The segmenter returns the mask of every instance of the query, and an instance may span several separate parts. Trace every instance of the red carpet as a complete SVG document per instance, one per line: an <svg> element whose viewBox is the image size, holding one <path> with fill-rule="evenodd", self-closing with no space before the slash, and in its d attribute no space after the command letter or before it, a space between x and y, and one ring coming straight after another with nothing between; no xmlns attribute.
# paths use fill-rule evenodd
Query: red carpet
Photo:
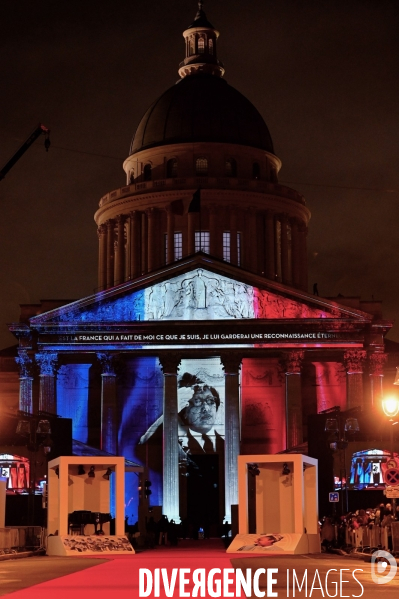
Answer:
<svg viewBox="0 0 399 599"><path fill-rule="evenodd" d="M178 547L160 547L130 556L111 556L107 562L91 568L37 585L11 594L13 599L134 599L139 598L139 568L146 568L152 571L156 568L167 568L169 576L173 568L190 568L191 572L198 568L205 568L207 572L213 568L232 568L230 560L226 553L222 541L218 539L195 541L187 540L181 542ZM162 583L160 589L160 598L166 597ZM177 582L174 597L179 597L178 586ZM186 585L186 592L190 592L190 585ZM151 592L150 599L156 595ZM101 558L107 557L102 554Z"/></svg>

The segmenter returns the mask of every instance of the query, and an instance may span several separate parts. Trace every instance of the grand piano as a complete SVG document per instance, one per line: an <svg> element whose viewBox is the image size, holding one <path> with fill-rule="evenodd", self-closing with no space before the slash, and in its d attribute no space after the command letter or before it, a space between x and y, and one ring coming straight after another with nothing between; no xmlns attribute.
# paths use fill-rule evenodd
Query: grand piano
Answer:
<svg viewBox="0 0 399 599"><path fill-rule="evenodd" d="M77 510L68 514L68 533L79 531L80 536L85 534L85 526L89 524L94 524L94 535L104 535L103 524L111 521L112 517L110 513L93 512L86 510Z"/></svg>

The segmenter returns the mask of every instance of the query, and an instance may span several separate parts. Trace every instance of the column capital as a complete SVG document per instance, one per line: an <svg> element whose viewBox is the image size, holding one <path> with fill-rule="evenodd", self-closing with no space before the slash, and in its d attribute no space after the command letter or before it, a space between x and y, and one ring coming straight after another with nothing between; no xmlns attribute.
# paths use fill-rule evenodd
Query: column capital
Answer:
<svg viewBox="0 0 399 599"><path fill-rule="evenodd" d="M102 223L104 224L99 225L97 229L97 234L100 239L100 235L101 236L106 234L107 230L106 224Z"/></svg>
<svg viewBox="0 0 399 599"><path fill-rule="evenodd" d="M181 354L177 352L168 352L164 354L159 355L158 357L162 371L165 376L172 375L177 375L179 367L181 360Z"/></svg>
<svg viewBox="0 0 399 599"><path fill-rule="evenodd" d="M28 354L26 350L19 350L18 355L15 360L19 367L20 377L23 378L32 377L32 367L33 363L31 358Z"/></svg>
<svg viewBox="0 0 399 599"><path fill-rule="evenodd" d="M124 214L120 214L116 216L115 220L117 223L118 224L123 224L126 218L126 215Z"/></svg>
<svg viewBox="0 0 399 599"><path fill-rule="evenodd" d="M106 352L98 352L96 355L98 360L101 364L102 368L102 374L104 375L115 376L115 367L116 355Z"/></svg>
<svg viewBox="0 0 399 599"><path fill-rule="evenodd" d="M388 356L386 353L373 353L369 355L369 374L375 376L384 376L383 370L384 364L387 362Z"/></svg>
<svg viewBox="0 0 399 599"><path fill-rule="evenodd" d="M242 364L242 357L237 355L231 355L227 353L222 353L220 359L223 368L226 374L235 374L233 375L239 374L240 369Z"/></svg>
<svg viewBox="0 0 399 599"><path fill-rule="evenodd" d="M40 369L40 375L54 376L56 371L56 365L58 357L58 352L44 351L46 352L40 352L35 354L35 362L39 365Z"/></svg>
<svg viewBox="0 0 399 599"><path fill-rule="evenodd" d="M354 374L363 372L363 365L367 357L367 352L364 350L348 350L344 352L344 364L348 374Z"/></svg>
<svg viewBox="0 0 399 599"><path fill-rule="evenodd" d="M307 225L303 222L299 222L298 226L298 230L300 233L304 233L306 236L308 232L308 228Z"/></svg>
<svg viewBox="0 0 399 599"><path fill-rule="evenodd" d="M301 374L301 368L304 358L305 350L292 350L294 351L284 352L283 353L281 360L283 368L286 374Z"/></svg>

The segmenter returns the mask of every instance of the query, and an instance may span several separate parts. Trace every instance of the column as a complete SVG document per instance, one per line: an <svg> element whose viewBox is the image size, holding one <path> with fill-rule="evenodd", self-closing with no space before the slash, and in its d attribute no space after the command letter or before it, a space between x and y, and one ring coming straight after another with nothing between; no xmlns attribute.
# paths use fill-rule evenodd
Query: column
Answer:
<svg viewBox="0 0 399 599"><path fill-rule="evenodd" d="M238 262L237 245L237 209L234 205L230 209L230 263L236 266Z"/></svg>
<svg viewBox="0 0 399 599"><path fill-rule="evenodd" d="M118 426L119 418L117 400L115 365L115 355L107 353L97 353L97 358L100 362L102 367L101 408L101 419L100 446L101 450L105 451L112 454L117 454Z"/></svg>
<svg viewBox="0 0 399 599"><path fill-rule="evenodd" d="M231 523L231 505L238 505L238 462L237 458L240 453L240 379L241 357L227 354L222 354L221 361L225 374L225 519Z"/></svg>
<svg viewBox="0 0 399 599"><path fill-rule="evenodd" d="M141 250L140 252L141 238L140 232L141 230L141 216L140 212L136 211L132 211L130 214L130 278L134 279L140 276L141 272Z"/></svg>
<svg viewBox="0 0 399 599"><path fill-rule="evenodd" d="M187 216L188 220L188 242L187 247L188 255L193 255L195 252L195 231L198 218L198 213L189 212Z"/></svg>
<svg viewBox="0 0 399 599"><path fill-rule="evenodd" d="M148 272L147 260L148 252L148 236L147 234L148 230L147 215L144 211L141 215L141 270L140 275Z"/></svg>
<svg viewBox="0 0 399 599"><path fill-rule="evenodd" d="M289 249L288 244L288 222L287 215L283 214L280 219L281 225L281 257L282 277L282 281L285 285L290 283L289 262L288 253Z"/></svg>
<svg viewBox="0 0 399 599"><path fill-rule="evenodd" d="M103 224L98 227L97 231L99 242L99 251L98 274L98 287L100 291L106 289L107 269L107 228L105 224Z"/></svg>
<svg viewBox="0 0 399 599"><path fill-rule="evenodd" d="M32 386L33 382L32 371L32 361L26 350L19 350L18 355L15 360L19 367L19 410L24 412L33 413L33 401Z"/></svg>
<svg viewBox="0 0 399 599"><path fill-rule="evenodd" d="M248 241L249 247L249 256L250 260L247 264L248 269L250 272L257 273L258 266L257 263L257 227L256 216L257 216L255 208L250 208L249 215L249 237Z"/></svg>
<svg viewBox="0 0 399 599"><path fill-rule="evenodd" d="M163 411L163 513L167 516L169 520L174 519L178 524L180 521L179 508L179 455L178 432L178 411L177 378L178 369L180 362L180 355L174 352L169 352L165 355L162 355L159 359L164 377Z"/></svg>
<svg viewBox="0 0 399 599"><path fill-rule="evenodd" d="M291 226L291 244L292 242L291 249L292 262L291 260L292 268L292 282L294 287L299 288L301 279L300 276L300 251L299 244L298 221L294 218L290 220Z"/></svg>
<svg viewBox="0 0 399 599"><path fill-rule="evenodd" d="M266 263L266 267L265 274L267 278L274 281L275 279L275 234L274 213L270 211L267 211L265 217L265 222L266 236L265 243Z"/></svg>
<svg viewBox="0 0 399 599"><path fill-rule="evenodd" d="M108 289L114 285L114 225L115 223L113 219L111 219L106 222L107 230L107 263L106 267L107 273L107 281L106 285Z"/></svg>
<svg viewBox="0 0 399 599"><path fill-rule="evenodd" d="M167 208L167 249L166 264L170 264L174 262L174 214L170 205Z"/></svg>
<svg viewBox="0 0 399 599"><path fill-rule="evenodd" d="M124 227L125 219L124 215L118 215L116 219L117 227L117 251L115 259L116 260L115 269L115 279L114 284L117 285L124 282L125 258L125 242Z"/></svg>
<svg viewBox="0 0 399 599"><path fill-rule="evenodd" d="M57 414L56 401L56 366L58 355L56 352L45 351L47 352L36 353L35 359L40 368L40 380L39 403L39 411L47 412L53 414Z"/></svg>
<svg viewBox="0 0 399 599"><path fill-rule="evenodd" d="M383 379L384 375L383 370L384 365L387 361L388 355L384 353L374 353L369 356L369 373L371 397L371 406L372 408L381 406L381 402L383 398Z"/></svg>
<svg viewBox="0 0 399 599"><path fill-rule="evenodd" d="M217 207L213 204L209 206L209 221L210 243L210 255L218 258L218 240L217 217Z"/></svg>
<svg viewBox="0 0 399 599"><path fill-rule="evenodd" d="M359 407L363 408L364 403L363 392L363 364L367 355L366 351L362 350L349 350L344 352L344 362L347 373L347 377L346 379L347 383L346 387L347 391L347 402L346 409L350 409L355 407Z"/></svg>
<svg viewBox="0 0 399 599"><path fill-rule="evenodd" d="M286 410L286 448L289 449L303 443L302 403L301 376L301 365L304 358L304 350L294 350L285 354L283 359L285 374L285 388Z"/></svg>
<svg viewBox="0 0 399 599"><path fill-rule="evenodd" d="M308 290L308 283L307 260L307 234L308 230L305 223L300 223L298 230L299 243L300 269L300 288L307 292Z"/></svg>
<svg viewBox="0 0 399 599"><path fill-rule="evenodd" d="M148 241L148 272L152 272L156 267L156 245L157 243L155 227L156 229L156 213L154 208L151 208L146 211L147 215L148 229L147 235Z"/></svg>

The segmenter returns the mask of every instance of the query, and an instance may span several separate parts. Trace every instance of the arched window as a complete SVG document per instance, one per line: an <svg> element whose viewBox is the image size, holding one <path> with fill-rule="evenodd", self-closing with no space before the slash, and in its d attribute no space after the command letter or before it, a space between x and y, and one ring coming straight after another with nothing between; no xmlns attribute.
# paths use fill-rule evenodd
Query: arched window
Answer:
<svg viewBox="0 0 399 599"><path fill-rule="evenodd" d="M211 39L209 39L208 44L209 54L213 55L213 40Z"/></svg>
<svg viewBox="0 0 399 599"><path fill-rule="evenodd" d="M148 163L144 166L144 181L150 181L152 178L152 165Z"/></svg>
<svg viewBox="0 0 399 599"><path fill-rule="evenodd" d="M203 54L205 50L205 41L203 37L200 37L198 40L198 52L199 54Z"/></svg>
<svg viewBox="0 0 399 599"><path fill-rule="evenodd" d="M208 162L207 158L203 157L199 157L196 161L196 175L199 176L207 176L208 174Z"/></svg>
<svg viewBox="0 0 399 599"><path fill-rule="evenodd" d="M252 178L255 179L259 179L260 177L260 167L258 163L256 162L254 162L252 168Z"/></svg>
<svg viewBox="0 0 399 599"><path fill-rule="evenodd" d="M225 167L226 177L236 177L237 175L237 164L234 158L227 158L226 161Z"/></svg>
<svg viewBox="0 0 399 599"><path fill-rule="evenodd" d="M167 161L167 172L166 174L167 178L176 178L177 176L177 159L173 158Z"/></svg>

